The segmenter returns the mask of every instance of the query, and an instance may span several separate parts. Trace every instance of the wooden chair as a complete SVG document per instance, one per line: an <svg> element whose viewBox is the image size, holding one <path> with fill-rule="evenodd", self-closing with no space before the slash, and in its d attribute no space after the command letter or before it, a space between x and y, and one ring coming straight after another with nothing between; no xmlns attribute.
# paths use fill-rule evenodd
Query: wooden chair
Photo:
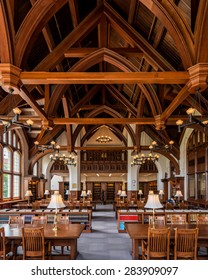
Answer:
<svg viewBox="0 0 208 280"><path fill-rule="evenodd" d="M208 214L198 214L196 218L196 222L198 226L199 225L208 224ZM200 248L204 248L206 249L206 253L205 255L207 258L208 254L208 246L207 242L206 242L202 240L198 240L198 246L197 244L198 248L197 250L199 253ZM201 257L203 256L202 254Z"/></svg>
<svg viewBox="0 0 208 280"><path fill-rule="evenodd" d="M35 210L40 209L40 202L32 202L32 209Z"/></svg>
<svg viewBox="0 0 208 280"><path fill-rule="evenodd" d="M9 244L6 243L5 235L5 231L3 227L1 228L0 229L0 259L7 260L5 259L9 259L9 258L8 254L11 252Z"/></svg>
<svg viewBox="0 0 208 280"><path fill-rule="evenodd" d="M23 216L17 215L19 216L9 216L8 224L12 225L10 224L17 225L24 225L25 223L25 218L24 214Z"/></svg>
<svg viewBox="0 0 208 280"><path fill-rule="evenodd" d="M144 209L144 202L142 201L137 201L137 208L140 209Z"/></svg>
<svg viewBox="0 0 208 280"><path fill-rule="evenodd" d="M170 229L168 228L163 228L159 229L149 227L148 230L148 238L147 242L144 240L142 240L142 260L159 259L165 259L169 260L170 250Z"/></svg>
<svg viewBox="0 0 208 280"><path fill-rule="evenodd" d="M11 225L21 226L25 224L25 218L24 214L23 216L17 215L19 216L9 216L8 224ZM12 241L11 246L11 250L13 254L13 259L16 259L18 250L19 249L17 248L22 246L22 242L21 241L17 242L16 240L16 242Z"/></svg>
<svg viewBox="0 0 208 280"><path fill-rule="evenodd" d="M45 253L47 252L46 245L44 237L44 230L41 226L41 228L24 228L23 226L22 231L22 240L23 256L23 260L30 259L40 259L44 260L45 258Z"/></svg>
<svg viewBox="0 0 208 280"><path fill-rule="evenodd" d="M32 216L31 220L31 224L40 225L42 225L47 224L48 220L48 216L46 215L42 215L38 216Z"/></svg>
<svg viewBox="0 0 208 280"><path fill-rule="evenodd" d="M198 232L198 228L192 229L182 229L176 228L175 231L174 251L174 260L181 259L188 259L197 260L197 250Z"/></svg>
<svg viewBox="0 0 208 280"><path fill-rule="evenodd" d="M188 209L188 204L187 204L184 202L180 202L178 206L179 206L179 209Z"/></svg>
<svg viewBox="0 0 208 280"><path fill-rule="evenodd" d="M196 223L199 224L208 224L208 214L198 214L196 218Z"/></svg>
<svg viewBox="0 0 208 280"><path fill-rule="evenodd" d="M155 215L154 219L155 219L154 223L156 224L154 225L165 225L166 224L165 220L165 216ZM153 216L149 215L149 224L151 225L153 222Z"/></svg>
<svg viewBox="0 0 208 280"><path fill-rule="evenodd" d="M171 224L186 224L187 222L186 214L174 214L170 216L171 222Z"/></svg>
<svg viewBox="0 0 208 280"><path fill-rule="evenodd" d="M174 204L167 202L166 203L165 208L168 210L174 210Z"/></svg>

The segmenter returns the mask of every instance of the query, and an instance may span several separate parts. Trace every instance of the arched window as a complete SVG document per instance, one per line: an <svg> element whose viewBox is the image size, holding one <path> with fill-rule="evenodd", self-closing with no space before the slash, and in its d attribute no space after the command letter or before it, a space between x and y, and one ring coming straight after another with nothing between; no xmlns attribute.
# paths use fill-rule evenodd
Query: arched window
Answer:
<svg viewBox="0 0 208 280"><path fill-rule="evenodd" d="M0 137L1 142L3 142L3 143L2 147L0 144L0 153L2 156L2 175L0 175L3 178L0 181L0 193L1 191L0 197L4 200L6 200L17 199L21 197L21 148L20 141L14 130L4 133L4 135Z"/></svg>
<svg viewBox="0 0 208 280"><path fill-rule="evenodd" d="M3 171L11 171L12 167L12 154L11 150L7 147L4 147L3 150Z"/></svg>

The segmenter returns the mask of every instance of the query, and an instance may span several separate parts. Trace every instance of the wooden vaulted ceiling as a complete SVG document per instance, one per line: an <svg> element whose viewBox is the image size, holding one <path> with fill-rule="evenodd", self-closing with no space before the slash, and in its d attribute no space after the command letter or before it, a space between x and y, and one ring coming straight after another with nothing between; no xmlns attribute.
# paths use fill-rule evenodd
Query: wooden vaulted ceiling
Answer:
<svg viewBox="0 0 208 280"><path fill-rule="evenodd" d="M207 115L207 108L208 38L206 34L208 27L208 4L206 0L102 0L17 0L0 0L0 7L0 76L1 80L0 97L0 119L6 119L11 118L11 108L17 106L22 109L20 120L24 121L29 118L33 120L34 124L30 133L26 131L30 148L30 159L35 155L34 143L36 139L43 144L55 139L66 129L67 134L68 150L74 150L77 137L84 127L85 134L81 140L81 144L88 140L97 130L103 124L107 125L126 146L126 140L123 135L124 127L128 131L136 151L140 150L140 137L142 130L161 144L166 144L170 139L174 140L173 155L179 159L179 148L180 136L175 121L179 118L186 120L186 111L188 107L194 106L203 115ZM202 93L200 100L194 94L196 88L200 88ZM136 131L132 130L131 124L136 124ZM9 87L14 89L12 96L9 92ZM71 129L73 124L77 125L75 129Z"/></svg>

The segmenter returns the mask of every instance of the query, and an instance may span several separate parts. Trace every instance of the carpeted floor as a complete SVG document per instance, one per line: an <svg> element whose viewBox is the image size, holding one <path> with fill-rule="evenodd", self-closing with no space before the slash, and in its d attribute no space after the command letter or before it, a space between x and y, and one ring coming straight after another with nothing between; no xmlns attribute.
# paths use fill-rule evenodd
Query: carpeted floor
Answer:
<svg viewBox="0 0 208 280"><path fill-rule="evenodd" d="M131 260L131 240L127 233L118 233L117 226L117 222L113 208L112 204L103 205L97 204L97 210L93 211L92 226L93 230L92 233L83 233L78 240L78 248L79 254L77 258L79 260Z"/></svg>

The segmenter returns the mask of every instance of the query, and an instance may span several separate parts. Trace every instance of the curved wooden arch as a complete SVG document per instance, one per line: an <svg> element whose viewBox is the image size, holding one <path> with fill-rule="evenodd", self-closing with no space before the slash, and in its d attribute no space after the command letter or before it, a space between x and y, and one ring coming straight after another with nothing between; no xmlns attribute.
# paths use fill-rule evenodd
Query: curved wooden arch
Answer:
<svg viewBox="0 0 208 280"><path fill-rule="evenodd" d="M186 21L183 17L178 8L174 3L175 2L168 1L146 0L140 0L140 2L150 10L163 24L173 39L176 45L183 63L185 70L194 64L194 41L193 34L189 26ZM180 27L183 26L183 28Z"/></svg>
<svg viewBox="0 0 208 280"><path fill-rule="evenodd" d="M85 141L92 137L92 135L103 125L96 125L98 126L94 126L89 130L88 130L82 138L81 141L81 146L83 146ZM122 134L120 130L115 127L111 125L106 125L106 127L107 127L125 144L126 147L127 145L127 141L123 134Z"/></svg>
<svg viewBox="0 0 208 280"><path fill-rule="evenodd" d="M122 116L116 111L111 108L108 107L104 105L103 106L99 106L99 108L97 108L88 114L86 117L94 117L104 112L107 113L112 116L116 118L121 118ZM136 141L135 140L135 135L133 130L131 126L129 125L124 125L130 136L132 140L133 145L135 145ZM73 145L75 145L76 140L81 130L84 125L78 125L75 130L73 134Z"/></svg>
<svg viewBox="0 0 208 280"><path fill-rule="evenodd" d="M64 4L68 2L68 0L59 1L49 0L40 0L42 1L37 1L32 7L26 16L19 29L16 35L15 61L15 65L19 67L22 65L23 58L26 59L26 57L24 57L26 50L32 46L36 38L35 34L39 34L42 30L43 28L49 20Z"/></svg>
<svg viewBox="0 0 208 280"><path fill-rule="evenodd" d="M1 49L0 47L1 54L0 52L1 63L8 63L13 64L13 57L12 46L10 30L8 25L7 14L5 8L5 2L7 1L0 1L0 25L1 43Z"/></svg>
<svg viewBox="0 0 208 280"><path fill-rule="evenodd" d="M176 174L180 174L180 169L179 164L176 160L171 154L166 152L167 151L159 151L158 149L157 153L162 155L170 160L175 168L175 170Z"/></svg>
<svg viewBox="0 0 208 280"><path fill-rule="evenodd" d="M104 48L97 50L86 56L82 59L69 70L69 72L85 71L94 65L99 63L103 61L107 62L113 65L119 69L125 72L135 72L139 71L131 62L119 54L118 54L111 50ZM49 108L48 113L49 116L53 115L57 108L65 91L68 87L68 85L58 85L55 89L51 99L50 100L48 108ZM144 94L150 105L152 112L153 116L157 115L162 113L162 109L158 98L155 92L152 94L149 93L144 85L138 84Z"/></svg>
<svg viewBox="0 0 208 280"><path fill-rule="evenodd" d="M195 35L196 55L196 63L203 63L208 62L208 54L207 50L208 40L207 32L208 28L208 15L207 17L208 11L208 4L207 0L202 0L200 1L199 2L199 6L197 16L197 22L194 35Z"/></svg>
<svg viewBox="0 0 208 280"><path fill-rule="evenodd" d="M36 154L30 161L28 168L28 174L32 174L33 168L36 162L42 158L42 157L47 156L45 155L55 152L51 149L47 150L45 150L43 154L43 152L41 153Z"/></svg>

